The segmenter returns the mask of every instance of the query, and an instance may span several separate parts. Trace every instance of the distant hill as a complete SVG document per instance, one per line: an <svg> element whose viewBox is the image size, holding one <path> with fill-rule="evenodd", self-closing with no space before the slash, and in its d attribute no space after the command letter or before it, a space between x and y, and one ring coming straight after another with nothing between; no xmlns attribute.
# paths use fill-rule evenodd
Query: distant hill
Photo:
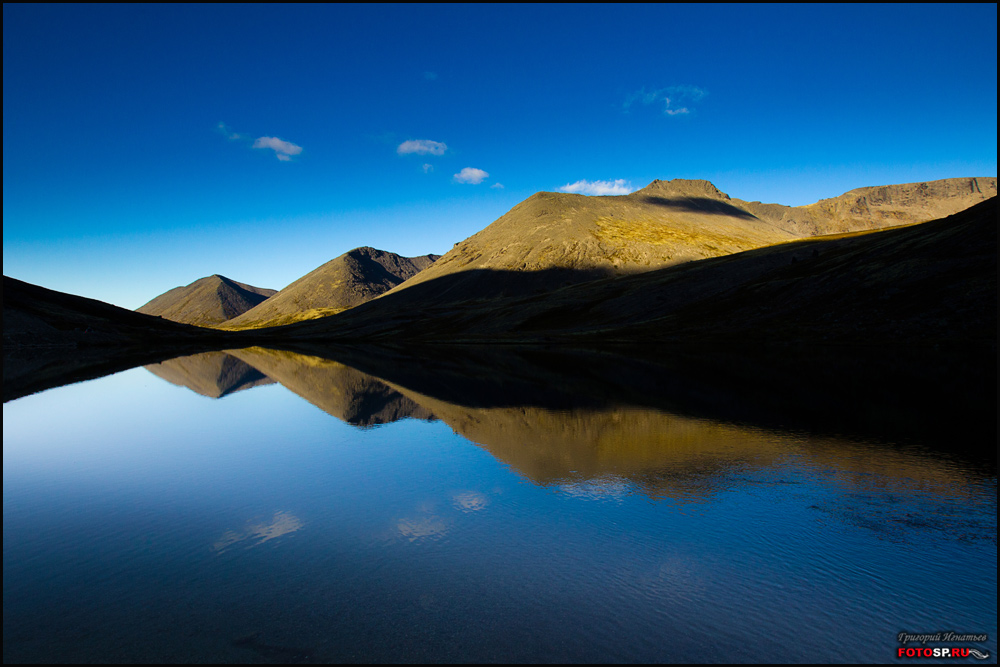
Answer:
<svg viewBox="0 0 1000 667"><path fill-rule="evenodd" d="M993 177L956 178L927 182L859 188L834 198L826 199L806 206L796 207L732 200L736 205L773 224L801 236L810 236L878 229L933 220L951 215L997 195L997 179Z"/></svg>
<svg viewBox="0 0 1000 667"><path fill-rule="evenodd" d="M281 336L305 340L309 338L454 342L520 341L633 342L728 340L843 342L870 344L976 342L996 345L997 205L996 197L947 218L901 228L811 238L683 265L565 287L529 297L509 296L456 304L442 300L440 295L459 292L471 283L462 273L446 274L394 291L337 317L288 328ZM526 277L521 271L479 270L473 274L478 285L527 283L553 275L544 271Z"/></svg>
<svg viewBox="0 0 1000 667"><path fill-rule="evenodd" d="M439 255L428 255L410 258L369 247L361 247L350 251L330 261L294 282L261 304L225 323L225 328L251 328L263 326L275 326L337 313L370 300L411 278L434 263Z"/></svg>
<svg viewBox="0 0 1000 667"><path fill-rule="evenodd" d="M277 290L261 288L237 282L223 276L216 274L195 281L186 286L175 288L159 296L136 310L141 313L159 316L173 321L202 326L212 326L231 319L253 308L277 292Z"/></svg>
<svg viewBox="0 0 1000 667"><path fill-rule="evenodd" d="M997 194L996 178L964 178L924 183L863 188L801 208L732 199L705 180L658 180L631 195L598 197L546 192L533 195L483 230L459 243L431 267L393 290L400 291L449 275L462 278L437 284L441 302L545 292L564 285L601 277L636 273L702 259L727 255L809 236L876 229L930 220L953 214Z"/></svg>

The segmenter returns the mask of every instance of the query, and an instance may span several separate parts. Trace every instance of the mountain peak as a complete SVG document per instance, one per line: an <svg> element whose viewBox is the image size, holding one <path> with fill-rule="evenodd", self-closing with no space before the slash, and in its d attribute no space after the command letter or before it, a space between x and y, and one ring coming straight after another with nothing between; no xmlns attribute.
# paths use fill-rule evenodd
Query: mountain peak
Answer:
<svg viewBox="0 0 1000 667"><path fill-rule="evenodd" d="M234 317L254 307L276 292L275 290L256 287L235 281L219 274L214 274L195 281L186 286L175 288L155 298L136 310L141 313L160 316L174 321L201 326L213 326Z"/></svg>
<svg viewBox="0 0 1000 667"><path fill-rule="evenodd" d="M664 180L656 179L647 186L636 193L647 195L660 195L709 197L714 199L729 200L729 195L721 191L709 181L701 179L682 179Z"/></svg>
<svg viewBox="0 0 1000 667"><path fill-rule="evenodd" d="M332 314L368 301L382 294L431 265L440 256L434 255L407 257L368 246L362 246L348 251L319 267L286 287L266 302L227 322L226 326L236 328L270 326Z"/></svg>
<svg viewBox="0 0 1000 667"><path fill-rule="evenodd" d="M383 256L389 254L394 254L387 251L380 250L370 246L361 246L353 249L345 253L345 256L374 258Z"/></svg>

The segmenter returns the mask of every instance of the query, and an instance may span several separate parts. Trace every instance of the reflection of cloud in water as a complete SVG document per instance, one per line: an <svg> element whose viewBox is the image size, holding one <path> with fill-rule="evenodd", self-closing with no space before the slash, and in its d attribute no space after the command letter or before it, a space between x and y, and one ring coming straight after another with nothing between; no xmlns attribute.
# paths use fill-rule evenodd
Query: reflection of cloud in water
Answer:
<svg viewBox="0 0 1000 667"><path fill-rule="evenodd" d="M213 544L213 550L220 552L224 551L235 544L246 541L251 541L250 547L258 545L286 534L297 531L304 525L302 521L290 513L277 511L269 523L260 523L252 524L248 522L247 528L243 532L227 531Z"/></svg>
<svg viewBox="0 0 1000 667"><path fill-rule="evenodd" d="M472 491L456 493L453 497L453 504L456 509L465 512L472 512L484 509L489 503L489 499L484 495L480 493Z"/></svg>
<svg viewBox="0 0 1000 667"><path fill-rule="evenodd" d="M424 538L435 538L443 535L449 531L449 523L439 517L430 516L405 519L400 519L397 524L397 528L401 535L407 538L412 542Z"/></svg>

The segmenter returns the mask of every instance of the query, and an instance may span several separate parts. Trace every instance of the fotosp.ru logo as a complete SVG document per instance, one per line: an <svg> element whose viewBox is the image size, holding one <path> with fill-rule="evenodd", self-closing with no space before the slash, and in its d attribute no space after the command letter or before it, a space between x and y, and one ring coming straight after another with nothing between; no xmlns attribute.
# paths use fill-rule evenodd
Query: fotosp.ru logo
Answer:
<svg viewBox="0 0 1000 667"><path fill-rule="evenodd" d="M942 647L927 647L926 643L949 643L984 642L988 640L988 636L984 633L959 633L952 631L932 633L911 633L903 631L897 635L897 640L902 646L897 649L897 658L965 658L972 657L983 661L991 656L987 653L974 648L950 646ZM907 643L920 643L919 647L907 647Z"/></svg>
<svg viewBox="0 0 1000 667"><path fill-rule="evenodd" d="M989 658L989 654L965 647L939 647L935 648L923 647L899 647L897 650L897 658L964 658L973 657L983 660Z"/></svg>

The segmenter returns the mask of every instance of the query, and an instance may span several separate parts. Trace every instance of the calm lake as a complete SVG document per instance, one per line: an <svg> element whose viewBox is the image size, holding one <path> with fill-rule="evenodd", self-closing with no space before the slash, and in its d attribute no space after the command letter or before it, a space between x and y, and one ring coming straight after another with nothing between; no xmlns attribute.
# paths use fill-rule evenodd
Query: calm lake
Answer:
<svg viewBox="0 0 1000 667"><path fill-rule="evenodd" d="M18 398L3 405L3 630L5 662L372 662L398 661L885 662L896 660L899 632L987 634L987 641L925 644L977 649L996 663L997 559L996 415L956 400L937 410L859 377L838 386L822 369L845 367L840 361L811 368L767 362L743 372L727 361L636 360L536 351L408 359L390 354L378 361L359 351L322 355L252 348L180 358ZM794 384L798 375L813 377L809 387Z"/></svg>

